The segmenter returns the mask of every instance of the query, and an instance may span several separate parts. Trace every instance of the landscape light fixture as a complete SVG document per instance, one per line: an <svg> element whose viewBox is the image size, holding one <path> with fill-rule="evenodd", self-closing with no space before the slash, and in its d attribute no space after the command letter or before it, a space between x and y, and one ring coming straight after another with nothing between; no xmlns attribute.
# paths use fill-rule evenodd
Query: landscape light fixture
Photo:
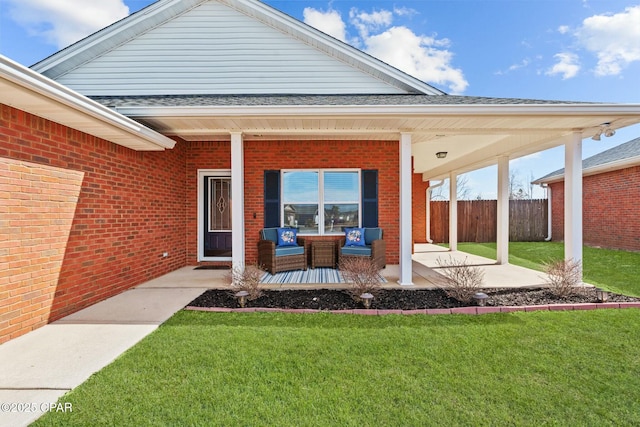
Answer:
<svg viewBox="0 0 640 427"><path fill-rule="evenodd" d="M439 152L438 153L437 151L436 156L438 159L442 159L446 158L446 157L448 153L443 151Z"/></svg>
<svg viewBox="0 0 640 427"><path fill-rule="evenodd" d="M360 299L362 300L363 304L366 309L369 309L371 304L371 300L375 297L370 293L364 293L360 295Z"/></svg>
<svg viewBox="0 0 640 427"><path fill-rule="evenodd" d="M604 134L605 137L610 137L614 135L615 135L615 130L610 127L610 123L607 122L600 125L600 127L597 132L593 135L592 139L596 141L600 141L601 140L601 136Z"/></svg>
<svg viewBox="0 0 640 427"><path fill-rule="evenodd" d="M235 296L238 300L239 304L241 308L244 308L246 304L247 298L249 296L249 292L242 290L244 291L238 291L235 295Z"/></svg>
<svg viewBox="0 0 640 427"><path fill-rule="evenodd" d="M473 298L479 306L485 306L486 302L487 298L488 300L488 296L486 293L478 292L479 293L475 293Z"/></svg>
<svg viewBox="0 0 640 427"><path fill-rule="evenodd" d="M609 296L609 292L600 288L596 288L596 296L598 301L601 302L605 302L608 300Z"/></svg>

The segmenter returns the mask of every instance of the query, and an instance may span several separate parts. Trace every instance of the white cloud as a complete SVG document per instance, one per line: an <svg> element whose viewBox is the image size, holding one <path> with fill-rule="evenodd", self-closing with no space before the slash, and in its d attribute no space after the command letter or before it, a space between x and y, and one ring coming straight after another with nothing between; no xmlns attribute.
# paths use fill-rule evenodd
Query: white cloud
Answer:
<svg viewBox="0 0 640 427"><path fill-rule="evenodd" d="M346 42L346 25L338 11L334 10L329 10L325 12L308 7L303 10L303 16L304 22L328 34L341 41Z"/></svg>
<svg viewBox="0 0 640 427"><path fill-rule="evenodd" d="M577 30L575 35L582 46L596 55L598 60L594 73L599 76L614 75L620 74L623 68L633 62L640 61L640 5L626 8L623 12L610 15L594 15L584 20L581 27Z"/></svg>
<svg viewBox="0 0 640 427"><path fill-rule="evenodd" d="M438 40L434 38L417 35L405 27L393 27L377 35L371 36L365 41L366 51L370 54L411 75L425 81L440 85L447 85L453 93L458 94L464 92L468 84L461 70L451 67L453 55L449 50L443 48L447 40Z"/></svg>
<svg viewBox="0 0 640 427"><path fill-rule="evenodd" d="M561 34L565 34L569 32L570 30L569 26L565 25L561 25L563 26L558 27L558 32Z"/></svg>
<svg viewBox="0 0 640 427"><path fill-rule="evenodd" d="M554 55L558 62L554 66L547 70L545 74L550 75L561 75L564 80L572 78L576 76L580 69L580 66L578 57L575 53L565 52L563 53L559 53Z"/></svg>
<svg viewBox="0 0 640 427"><path fill-rule="evenodd" d="M416 15L420 13L414 9L405 7L395 7L394 9L394 13L399 16L407 16L411 17Z"/></svg>
<svg viewBox="0 0 640 427"><path fill-rule="evenodd" d="M357 28L361 38L367 38L371 31L377 31L383 28L390 26L393 20L393 16L392 12L384 10L368 13L352 8L349 14L351 24Z"/></svg>
<svg viewBox="0 0 640 427"><path fill-rule="evenodd" d="M450 44L449 40L415 34L410 28L402 26L392 26L394 17L409 14L413 10L403 9L397 9L393 11L379 10L369 13L353 8L349 14L349 24L357 31L357 35L350 38L346 31L342 37L338 37L332 28L346 29L347 25L338 12L332 11L324 12L311 8L306 8L304 12L304 21L309 24L342 40L349 39L349 43L360 48L369 54L425 82L448 87L451 92L457 94L464 92L468 84L461 69L452 67L453 53L449 50Z"/></svg>
<svg viewBox="0 0 640 427"><path fill-rule="evenodd" d="M55 45L59 48L63 48L128 15L129 10L122 0L101 0L97 1L77 0L8 0L10 5L9 10L10 17L16 22L23 27L31 34L45 38L47 42Z"/></svg>

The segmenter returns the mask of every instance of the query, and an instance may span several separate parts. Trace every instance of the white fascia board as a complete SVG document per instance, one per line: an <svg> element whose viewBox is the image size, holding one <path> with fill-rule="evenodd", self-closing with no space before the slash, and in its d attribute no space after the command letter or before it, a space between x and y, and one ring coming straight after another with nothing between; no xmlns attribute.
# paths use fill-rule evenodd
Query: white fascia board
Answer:
<svg viewBox="0 0 640 427"><path fill-rule="evenodd" d="M107 127L115 127L131 135L132 139L139 141L143 139L146 145L152 144L158 150L174 147L175 141L142 125L141 124L86 97L36 72L0 55L0 77L27 91L38 94L50 100L66 106L82 115L86 115L98 120ZM96 136L104 138L99 132L92 132ZM37 111L31 113L38 115Z"/></svg>
<svg viewBox="0 0 640 427"><path fill-rule="evenodd" d="M506 104L496 105L488 104L460 105L441 105L312 105L272 106L265 105L247 106L181 106L177 107L149 106L118 107L117 111L131 117L190 117L207 116L230 117L253 116L296 116L300 117L309 116L353 115L357 116L376 115L398 116L415 115L448 115L493 116L498 115L507 116L530 115L591 115L634 116L640 124L640 104ZM613 121L611 126L616 128Z"/></svg>

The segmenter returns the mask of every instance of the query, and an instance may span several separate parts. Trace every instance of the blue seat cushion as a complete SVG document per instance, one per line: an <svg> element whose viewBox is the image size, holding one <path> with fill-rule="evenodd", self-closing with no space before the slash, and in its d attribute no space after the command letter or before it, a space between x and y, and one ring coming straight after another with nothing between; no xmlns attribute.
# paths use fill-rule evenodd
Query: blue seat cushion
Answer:
<svg viewBox="0 0 640 427"><path fill-rule="evenodd" d="M377 240L382 239L382 229L377 227L373 227L375 228L365 228L364 231L365 245L371 245L374 240Z"/></svg>
<svg viewBox="0 0 640 427"><path fill-rule="evenodd" d="M295 255L304 254L304 247L302 246L276 246L275 251L275 255L276 257L280 256Z"/></svg>
<svg viewBox="0 0 640 427"><path fill-rule="evenodd" d="M341 250L342 255L346 255L367 256L371 256L371 246L344 246Z"/></svg>
<svg viewBox="0 0 640 427"><path fill-rule="evenodd" d="M261 236L262 240L268 240L272 241L277 244L278 242L278 228L265 228L261 230Z"/></svg>

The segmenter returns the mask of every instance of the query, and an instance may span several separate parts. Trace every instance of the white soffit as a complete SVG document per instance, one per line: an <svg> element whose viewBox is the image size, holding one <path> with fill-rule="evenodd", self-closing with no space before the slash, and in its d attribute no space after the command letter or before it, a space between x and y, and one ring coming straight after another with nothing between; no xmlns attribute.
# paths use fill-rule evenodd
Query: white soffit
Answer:
<svg viewBox="0 0 640 427"><path fill-rule="evenodd" d="M139 151L160 151L175 146L175 141L153 130L47 78L5 57L0 55L0 103L5 104L109 141Z"/></svg>
<svg viewBox="0 0 640 427"><path fill-rule="evenodd" d="M397 140L402 132L411 133L415 171L424 174L425 179L435 179L452 171L465 172L496 163L497 158L504 155L515 158L561 145L576 130L582 132L585 138L596 132L601 123L608 122L616 129L640 123L640 105L600 104L565 104L467 105L331 105L194 107L120 106L117 110L164 134L177 136L189 141L227 140L230 132L242 132L246 140L264 140L287 139L305 141L331 138L341 140ZM437 151L446 151L450 154L444 160L434 157Z"/></svg>

